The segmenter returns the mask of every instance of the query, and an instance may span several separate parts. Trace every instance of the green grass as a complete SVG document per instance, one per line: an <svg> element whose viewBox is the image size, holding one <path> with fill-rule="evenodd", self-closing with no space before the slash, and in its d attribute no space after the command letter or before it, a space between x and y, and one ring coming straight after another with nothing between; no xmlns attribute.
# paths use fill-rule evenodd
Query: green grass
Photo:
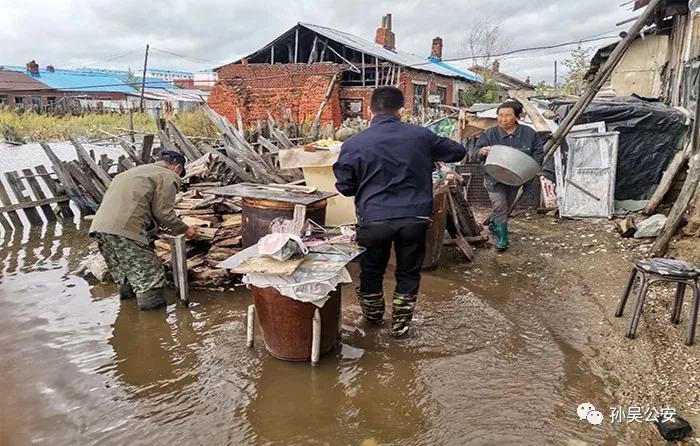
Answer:
<svg viewBox="0 0 700 446"><path fill-rule="evenodd" d="M12 128L17 135L26 141L44 141L49 142L66 140L71 136L93 139L101 138L107 136L104 132L115 135L121 135L127 132L129 128L129 119L127 114L87 114L80 116L55 116L30 112L20 114L9 111L0 111L0 130L4 124ZM163 116L167 119L173 121L186 136L213 138L217 136L217 132L213 124L209 121L204 112L199 110L173 113ZM134 131L153 133L157 133L157 125L154 117L141 113L133 113Z"/></svg>

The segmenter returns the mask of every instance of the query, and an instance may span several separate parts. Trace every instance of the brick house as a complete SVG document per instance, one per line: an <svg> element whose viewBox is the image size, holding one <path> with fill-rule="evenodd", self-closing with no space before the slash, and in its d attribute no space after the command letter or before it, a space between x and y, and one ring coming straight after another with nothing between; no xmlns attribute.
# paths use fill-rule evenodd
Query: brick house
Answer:
<svg viewBox="0 0 700 446"><path fill-rule="evenodd" d="M298 123L313 121L326 94L331 92L321 118L322 123L332 123L337 127L344 118L360 117L368 118L368 106L373 89L385 85L395 85L402 89L407 99L406 112L415 115L438 104L457 105L460 93L471 83L481 82L481 77L475 73L450 66L442 61L443 40L438 37L433 39L431 56L426 58L397 50L391 24L391 13L382 18L382 26L377 29L374 42L334 29L306 23L299 23L264 47L241 59L215 69L219 79L207 103L214 109L235 123L237 108L246 124L267 119L269 113L277 119L284 109L290 109L294 120Z"/></svg>

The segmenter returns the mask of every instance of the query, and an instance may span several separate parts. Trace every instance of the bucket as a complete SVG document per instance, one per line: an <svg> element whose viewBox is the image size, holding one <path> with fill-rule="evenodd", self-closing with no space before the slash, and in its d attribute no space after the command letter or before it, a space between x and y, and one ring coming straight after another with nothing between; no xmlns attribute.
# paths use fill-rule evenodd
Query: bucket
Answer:
<svg viewBox="0 0 700 446"><path fill-rule="evenodd" d="M254 301L257 318L263 333L264 342L267 351L276 358L288 361L307 361L311 359L312 332L312 322L315 311L318 307L311 303L298 301L282 295L279 291L272 287L262 288L251 286L251 291ZM339 337L341 310L341 284L329 294L330 298L320 310L321 322L321 332L320 355L327 353L339 342Z"/></svg>
<svg viewBox="0 0 700 446"><path fill-rule="evenodd" d="M485 171L493 178L499 182L511 186L520 186L526 183L536 176L541 170L540 165L532 157L521 151L511 147L499 145L491 146L484 167Z"/></svg>
<svg viewBox="0 0 700 446"><path fill-rule="evenodd" d="M289 219L293 218L295 205L291 203L262 199L244 198L242 201L242 245L244 249L257 243L260 238L270 233L270 224L275 218L282 217ZM321 225L325 224L326 204L326 200L322 200L307 206L306 218L311 220Z"/></svg>

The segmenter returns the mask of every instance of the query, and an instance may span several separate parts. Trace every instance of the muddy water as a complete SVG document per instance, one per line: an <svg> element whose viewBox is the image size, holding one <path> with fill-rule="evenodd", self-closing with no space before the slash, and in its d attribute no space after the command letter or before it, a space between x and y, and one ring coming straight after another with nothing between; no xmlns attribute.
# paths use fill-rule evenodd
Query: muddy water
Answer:
<svg viewBox="0 0 700 446"><path fill-rule="evenodd" d="M245 308L252 302L246 289L224 294L192 292L193 305L188 310L172 304L163 312L140 312L133 301L118 302L115 285L92 285L72 274L87 248L86 227L53 226L5 238L0 254L0 441L2 445L41 444L327 444L331 445L416 444L463 445L503 444L538 445L618 444L616 432L579 421L574 408L583 401L612 405L604 381L588 364L595 352L566 328L582 323L560 306L560 297L539 293L537 280L517 266L486 258L478 265L467 266L448 258L442 268L425 276L413 337L399 341L391 339L384 330L363 325L349 286L343 292L343 344L317 367L282 362L267 356L260 340L252 351L245 348Z"/></svg>

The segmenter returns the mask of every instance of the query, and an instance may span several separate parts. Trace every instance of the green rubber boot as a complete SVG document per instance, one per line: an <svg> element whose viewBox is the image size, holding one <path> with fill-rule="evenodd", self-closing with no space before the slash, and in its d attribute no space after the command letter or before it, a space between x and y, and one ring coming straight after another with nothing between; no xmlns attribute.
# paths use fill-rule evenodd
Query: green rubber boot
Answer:
<svg viewBox="0 0 700 446"><path fill-rule="evenodd" d="M495 233L498 239L497 241L496 248L497 251L502 251L508 248L509 244L509 239L507 223L502 224L498 224L494 223Z"/></svg>
<svg viewBox="0 0 700 446"><path fill-rule="evenodd" d="M362 311L364 318L369 322L376 325L380 325L384 322L385 304L383 296L383 292L377 293L365 293L361 292L359 287L355 289Z"/></svg>
<svg viewBox="0 0 700 446"><path fill-rule="evenodd" d="M489 223L488 228L491 233L496 234L497 234L496 224L493 219L492 217L489 221Z"/></svg>
<svg viewBox="0 0 700 446"><path fill-rule="evenodd" d="M148 290L142 293L137 293L136 295L138 307L142 310L153 310L162 307L166 306L166 300L164 294L164 288L157 288Z"/></svg>
<svg viewBox="0 0 700 446"><path fill-rule="evenodd" d="M123 283L125 284L120 284L119 287L119 296L121 300L132 299L136 297L136 295L131 285L127 282Z"/></svg>
<svg viewBox="0 0 700 446"><path fill-rule="evenodd" d="M390 335L394 337L400 337L408 332L410 323L412 319L416 302L417 295L394 293L393 297L392 314L392 322L390 331Z"/></svg>

